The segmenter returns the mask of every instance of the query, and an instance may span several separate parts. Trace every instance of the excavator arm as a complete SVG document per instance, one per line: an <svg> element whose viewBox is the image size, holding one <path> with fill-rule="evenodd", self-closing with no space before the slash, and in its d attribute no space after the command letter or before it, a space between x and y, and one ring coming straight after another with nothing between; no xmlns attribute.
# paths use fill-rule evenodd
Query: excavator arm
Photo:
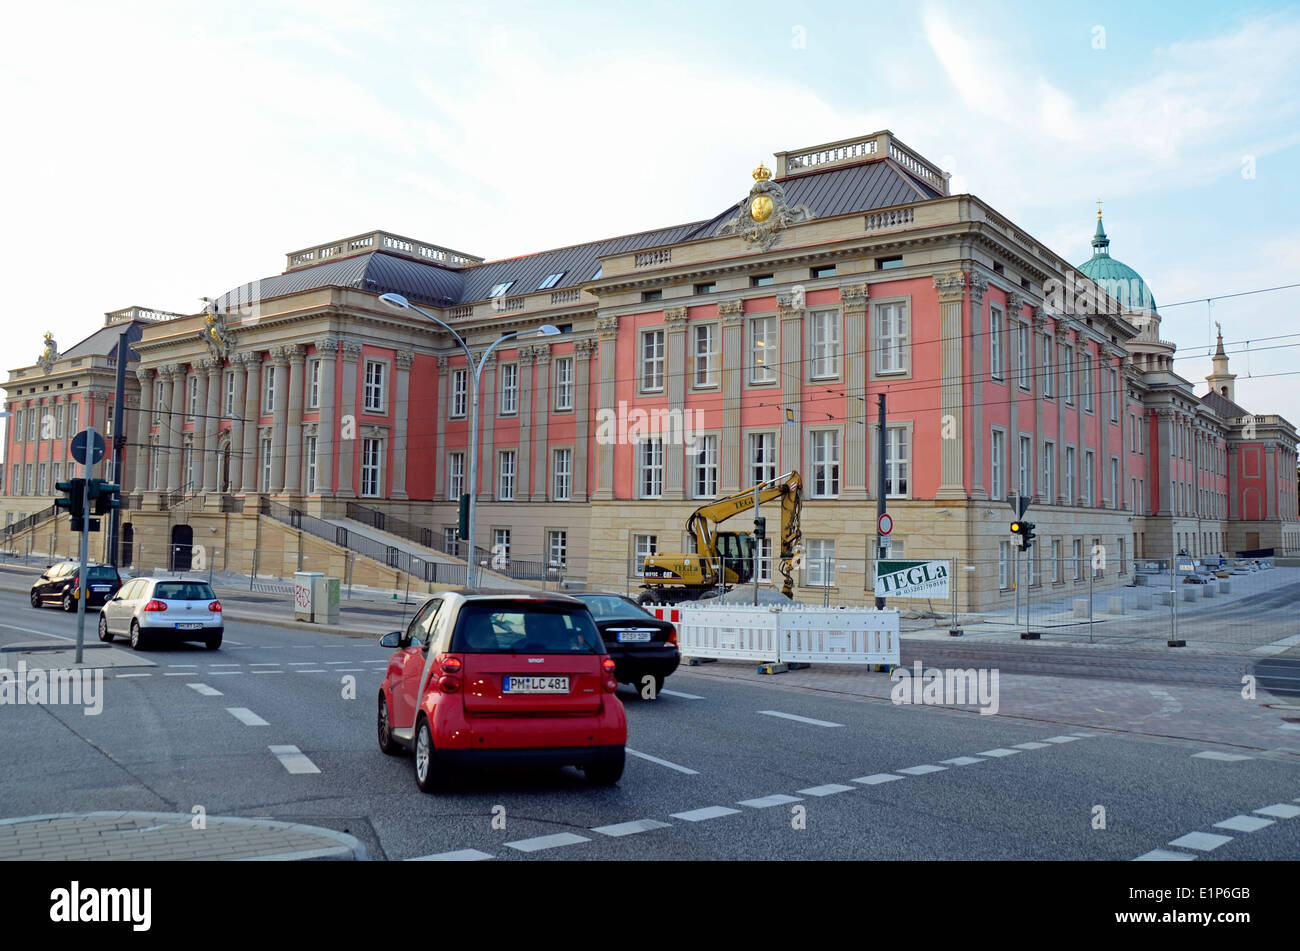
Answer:
<svg viewBox="0 0 1300 951"><path fill-rule="evenodd" d="M779 567L784 580L782 591L789 598L793 593L792 567L796 552L801 540L800 518L802 490L802 480L798 471L792 471L778 478L700 507L688 518L687 531L695 541L696 553L712 558L718 555L717 544L718 526L723 522L754 507L756 487L759 504L779 498L781 502L781 521Z"/></svg>

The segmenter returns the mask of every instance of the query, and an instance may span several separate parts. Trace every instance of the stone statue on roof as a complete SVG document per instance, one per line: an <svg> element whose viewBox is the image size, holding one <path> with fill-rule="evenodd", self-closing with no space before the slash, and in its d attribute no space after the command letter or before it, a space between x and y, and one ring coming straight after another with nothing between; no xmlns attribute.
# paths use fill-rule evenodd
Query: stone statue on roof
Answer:
<svg viewBox="0 0 1300 951"><path fill-rule="evenodd" d="M54 339L52 332L47 331L44 336L45 347L42 353L37 360L37 365L41 367L46 374L50 373L52 369L54 361L58 358L58 351L57 344Z"/></svg>

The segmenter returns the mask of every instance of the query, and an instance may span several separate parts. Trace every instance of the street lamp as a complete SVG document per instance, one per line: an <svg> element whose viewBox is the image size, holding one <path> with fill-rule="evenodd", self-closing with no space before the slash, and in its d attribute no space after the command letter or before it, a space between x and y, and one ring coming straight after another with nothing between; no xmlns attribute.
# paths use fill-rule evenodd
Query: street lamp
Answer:
<svg viewBox="0 0 1300 951"><path fill-rule="evenodd" d="M481 373L491 353L502 343L515 338L552 336L561 333L557 327L548 324L531 331L518 331L505 334L492 343L477 362L464 338L451 327L439 318L410 303L403 295L387 293L380 296L379 300L394 308L412 310L431 320L447 331L464 349L468 364L474 371L471 405L470 434L470 461L468 491L468 539L470 543L467 564L466 587L473 588L475 572L475 519L478 464L478 414Z"/></svg>

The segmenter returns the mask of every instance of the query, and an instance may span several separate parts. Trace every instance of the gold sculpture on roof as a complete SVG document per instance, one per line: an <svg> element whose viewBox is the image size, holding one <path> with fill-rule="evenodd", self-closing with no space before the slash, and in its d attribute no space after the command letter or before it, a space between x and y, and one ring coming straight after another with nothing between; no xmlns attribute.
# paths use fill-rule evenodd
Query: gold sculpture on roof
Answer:
<svg viewBox="0 0 1300 951"><path fill-rule="evenodd" d="M45 348L35 363L47 374L51 372L54 362L58 356L58 348L51 331L47 331L44 335Z"/></svg>
<svg viewBox="0 0 1300 951"><path fill-rule="evenodd" d="M788 203L782 186L771 178L771 171L761 163L752 173L754 184L747 198L740 203L738 213L719 228L718 235L739 234L745 241L747 246L766 250L780 241L780 232L793 223L809 220L816 216L805 206L792 207Z"/></svg>

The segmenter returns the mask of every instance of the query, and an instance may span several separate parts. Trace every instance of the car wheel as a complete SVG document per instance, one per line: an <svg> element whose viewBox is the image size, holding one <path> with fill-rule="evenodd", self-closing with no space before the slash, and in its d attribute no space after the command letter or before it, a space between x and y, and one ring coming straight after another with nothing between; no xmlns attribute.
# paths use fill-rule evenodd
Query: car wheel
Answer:
<svg viewBox="0 0 1300 951"><path fill-rule="evenodd" d="M415 775L418 788L425 793L432 793L438 790L441 778L436 760L436 751L432 741L431 730L428 720L422 714L417 724L414 763Z"/></svg>
<svg viewBox="0 0 1300 951"><path fill-rule="evenodd" d="M62 607L64 611L69 613L75 610L75 604L70 592L65 592L62 601Z"/></svg>
<svg viewBox="0 0 1300 951"><path fill-rule="evenodd" d="M130 644L133 650L139 651L143 650L146 642L144 636L140 630L138 622L133 620L130 629Z"/></svg>
<svg viewBox="0 0 1300 951"><path fill-rule="evenodd" d="M209 650L216 650L220 648L223 640L223 632L219 632L205 638L205 647Z"/></svg>
<svg viewBox="0 0 1300 951"><path fill-rule="evenodd" d="M36 590L32 590L30 597L32 608L42 608L42 602L40 594Z"/></svg>
<svg viewBox="0 0 1300 951"><path fill-rule="evenodd" d="M589 783L598 786L611 786L616 784L623 774L625 759L624 749L620 747L617 752L617 756L606 759L597 764L584 767L584 773Z"/></svg>
<svg viewBox="0 0 1300 951"><path fill-rule="evenodd" d="M379 749L386 755L396 756L401 752L401 748L393 738L391 725L388 716L388 710L385 696L381 690L378 698L377 719L377 730Z"/></svg>
<svg viewBox="0 0 1300 951"><path fill-rule="evenodd" d="M106 618L101 610L98 626L98 633L99 639L103 642L112 642L114 638L113 634L109 631Z"/></svg>

